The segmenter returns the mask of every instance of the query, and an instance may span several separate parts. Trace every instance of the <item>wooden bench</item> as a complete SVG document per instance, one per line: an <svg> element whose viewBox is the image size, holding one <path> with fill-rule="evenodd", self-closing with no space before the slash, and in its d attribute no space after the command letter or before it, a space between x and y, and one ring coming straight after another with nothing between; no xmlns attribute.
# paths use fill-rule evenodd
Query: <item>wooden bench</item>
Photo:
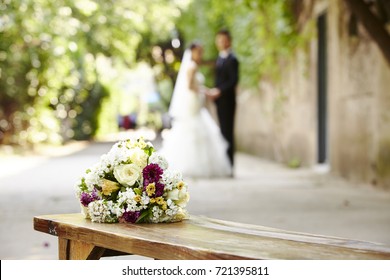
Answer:
<svg viewBox="0 0 390 280"><path fill-rule="evenodd" d="M80 214L63 214L59 215L48 215L34 217L34 230L50 234L58 237L59 247L59 259L98 259L102 257L129 254L139 255L156 259L207 259L316 259L343 259L390 259L390 247L383 246L374 243L285 231L266 227L230 222L203 217L193 216L188 220L179 223L163 224L105 224L93 223L85 218Z"/></svg>

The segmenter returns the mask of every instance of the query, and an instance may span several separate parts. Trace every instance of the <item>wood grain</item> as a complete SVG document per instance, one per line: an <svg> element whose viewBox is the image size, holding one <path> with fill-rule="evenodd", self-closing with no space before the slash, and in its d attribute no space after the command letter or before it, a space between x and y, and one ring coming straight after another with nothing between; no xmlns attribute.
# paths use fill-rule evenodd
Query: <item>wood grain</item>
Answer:
<svg viewBox="0 0 390 280"><path fill-rule="evenodd" d="M192 216L189 220L177 223L163 224L105 224L93 223L85 218L80 214L64 214L60 215L50 215L34 217L34 229L39 231L57 236L62 239L89 244L92 251L96 246L101 248L158 259L310 259L390 259L390 248L380 244L332 237L321 236L285 231L271 228L225 221L196 216ZM87 251L90 249L78 248L74 250ZM83 254L80 258L86 258Z"/></svg>

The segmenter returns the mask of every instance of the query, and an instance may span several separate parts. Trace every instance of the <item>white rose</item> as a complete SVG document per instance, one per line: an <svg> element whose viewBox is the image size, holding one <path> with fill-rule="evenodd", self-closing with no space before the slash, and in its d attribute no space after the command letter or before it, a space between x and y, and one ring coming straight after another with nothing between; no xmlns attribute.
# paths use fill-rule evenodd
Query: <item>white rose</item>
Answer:
<svg viewBox="0 0 390 280"><path fill-rule="evenodd" d="M120 165L114 168L114 175L117 180L121 184L129 186L133 186L140 177L142 173L142 171L140 167L136 164L126 164L124 165Z"/></svg>
<svg viewBox="0 0 390 280"><path fill-rule="evenodd" d="M130 153L130 158L131 162L137 165L141 168L144 168L147 164L148 156L141 148L135 147L137 148L133 148Z"/></svg>
<svg viewBox="0 0 390 280"><path fill-rule="evenodd" d="M179 199L179 191L178 189L174 189L170 191L169 191L167 195L167 199L172 199L170 200L175 201Z"/></svg>
<svg viewBox="0 0 390 280"><path fill-rule="evenodd" d="M179 199L179 200L175 203L179 206L183 208L186 207L187 204L190 198L190 196L188 192L186 192L183 196L183 197Z"/></svg>
<svg viewBox="0 0 390 280"><path fill-rule="evenodd" d="M187 187L184 187L180 190L176 188L168 192L167 197L167 199L169 199L175 202L175 204L176 204L181 207L185 207L187 203L189 200L189 194L187 190Z"/></svg>

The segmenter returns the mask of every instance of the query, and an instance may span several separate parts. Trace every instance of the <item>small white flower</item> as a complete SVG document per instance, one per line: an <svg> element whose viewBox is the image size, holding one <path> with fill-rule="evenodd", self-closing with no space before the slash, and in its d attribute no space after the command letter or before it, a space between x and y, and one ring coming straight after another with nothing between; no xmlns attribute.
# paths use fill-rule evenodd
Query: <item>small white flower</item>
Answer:
<svg viewBox="0 0 390 280"><path fill-rule="evenodd" d="M144 207L146 210L148 203L149 205L150 199L150 197L145 193L144 192L141 198L141 202L140 202Z"/></svg>
<svg viewBox="0 0 390 280"><path fill-rule="evenodd" d="M97 200L90 203L89 202L88 208L88 212L89 216L93 222L95 222L102 223L107 221L111 213L109 209L105 203L101 200Z"/></svg>
<svg viewBox="0 0 390 280"><path fill-rule="evenodd" d="M113 146L107 155L107 158L108 160L113 166L114 167L128 161L128 160L130 156L131 150L126 147L126 143L124 141L120 141Z"/></svg>
<svg viewBox="0 0 390 280"><path fill-rule="evenodd" d="M124 207L118 204L115 204L112 210L112 211L116 216L117 217L121 217L125 211L125 209L123 208Z"/></svg>
<svg viewBox="0 0 390 280"><path fill-rule="evenodd" d="M173 217L178 213L179 209L179 207L173 203L172 204L172 200L170 204L169 205L168 203L169 207L165 212L166 215L172 218Z"/></svg>
<svg viewBox="0 0 390 280"><path fill-rule="evenodd" d="M123 164L125 165L120 165L115 167L114 170L114 175L118 182L122 184L130 187L134 185L138 180L140 180L142 172L141 168L138 165L134 164Z"/></svg>
<svg viewBox="0 0 390 280"><path fill-rule="evenodd" d="M121 206L123 208L124 205L126 205L128 211L140 211L147 208L148 205L150 201L150 198L144 193L142 194L141 199L138 203L135 199L136 195L137 196L133 189L129 188L127 190L123 192L119 192L118 197L117 204ZM116 209L115 212L121 214L123 214L124 210L120 211ZM116 215L119 217L122 215Z"/></svg>
<svg viewBox="0 0 390 280"><path fill-rule="evenodd" d="M170 169L168 169L163 173L162 178L163 182L165 186L165 190L168 191L169 191L176 187L177 184L181 181L182 181L182 175L180 172Z"/></svg>
<svg viewBox="0 0 390 280"><path fill-rule="evenodd" d="M95 187L100 185L102 181L102 179L99 174L99 169L95 166L86 174L85 175L85 182L87 186L89 192L92 192Z"/></svg>
<svg viewBox="0 0 390 280"><path fill-rule="evenodd" d="M152 223L156 223L160 222L161 218L162 214L163 216L163 212L158 206L154 206L152 209L152 217L151 215L150 220Z"/></svg>
<svg viewBox="0 0 390 280"><path fill-rule="evenodd" d="M155 152L150 156L149 161L149 163L154 163L159 165L163 170L167 170L168 166L168 164L167 160L163 156L156 152Z"/></svg>
<svg viewBox="0 0 390 280"><path fill-rule="evenodd" d="M145 141L142 137L137 140L128 140L126 143L127 147L130 148L138 147L142 149L144 149L148 147L153 147L153 144L149 141L145 142Z"/></svg>

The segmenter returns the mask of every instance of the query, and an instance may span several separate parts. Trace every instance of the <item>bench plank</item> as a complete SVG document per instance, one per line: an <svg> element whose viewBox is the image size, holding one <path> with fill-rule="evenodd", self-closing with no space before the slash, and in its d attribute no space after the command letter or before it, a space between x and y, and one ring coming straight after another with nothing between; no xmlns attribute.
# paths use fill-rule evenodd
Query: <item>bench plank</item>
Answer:
<svg viewBox="0 0 390 280"><path fill-rule="evenodd" d="M103 249L148 257L156 259L249 259L336 259L390 259L390 248L376 243L367 242L293 232L258 226L219 220L196 216L182 222L165 224L104 224L94 223L84 218L82 214L60 214L34 217L34 229L46 233L59 237L59 258L64 259L87 259L88 257L98 259L105 254ZM64 240L69 240L69 244L65 245Z"/></svg>

